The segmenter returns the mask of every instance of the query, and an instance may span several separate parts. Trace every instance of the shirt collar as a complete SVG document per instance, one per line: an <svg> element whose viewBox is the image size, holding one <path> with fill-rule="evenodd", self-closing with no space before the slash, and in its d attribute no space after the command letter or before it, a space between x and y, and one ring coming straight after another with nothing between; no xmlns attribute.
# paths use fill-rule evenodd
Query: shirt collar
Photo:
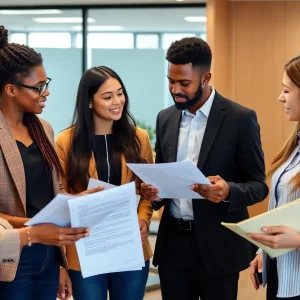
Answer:
<svg viewBox="0 0 300 300"><path fill-rule="evenodd" d="M203 114L204 114L206 118L208 118L210 113L211 107L212 106L215 95L215 90L213 86L210 86L211 90L211 93L209 97L205 103L203 105L196 113L196 116L200 110ZM193 115L187 109L183 111L183 114Z"/></svg>

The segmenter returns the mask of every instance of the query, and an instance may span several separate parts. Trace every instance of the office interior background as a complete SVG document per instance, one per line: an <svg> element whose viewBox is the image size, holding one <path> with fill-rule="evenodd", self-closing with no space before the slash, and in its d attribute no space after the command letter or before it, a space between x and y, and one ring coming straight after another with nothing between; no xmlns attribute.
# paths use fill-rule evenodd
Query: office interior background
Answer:
<svg viewBox="0 0 300 300"><path fill-rule="evenodd" d="M196 36L206 39L206 12L205 7L173 7L169 8L149 7L120 7L83 8L64 8L54 7L46 9L28 9L24 8L20 10L0 9L0 19L10 32L10 41L26 44L42 53L48 76L53 79L51 83L51 95L42 116L50 121L57 133L71 124L74 105L76 97L76 90L83 70L99 65L104 65L113 69L121 76L129 92L131 110L136 119L147 126L155 127L155 117L160 110L173 104L169 94L166 74L167 68L165 57L166 50L174 40L187 36ZM86 45L83 39L83 13L86 18ZM196 22L188 18L200 18L201 22ZM82 49L84 44L87 49Z"/></svg>
<svg viewBox="0 0 300 300"><path fill-rule="evenodd" d="M216 89L225 96L256 111L261 128L261 134L267 169L272 159L286 140L294 124L288 123L282 107L277 100L281 90L283 66L291 58L300 54L300 1L244 0L106 0L52 0L51 4L46 0L0 0L0 23L6 26L10 34L10 41L27 44L42 53L48 76L52 78L50 96L42 116L52 124L56 134L70 125L76 98L76 92L82 72L92 66L105 65L117 71L123 80L128 90L131 110L136 120L152 134L157 113L173 103L168 90L167 73L166 50L174 40L189 36L197 36L207 40L213 50L212 83ZM239 300L254 298L258 300L264 299L264 291L254 292L247 271L241 275ZM156 271L152 267L145 299L161 299L158 289L159 283ZM263 203L255 205L248 210L252 216L265 211L267 207L267 198ZM155 244L155 228L158 224L154 221L152 244ZM159 214L154 217L159 219Z"/></svg>

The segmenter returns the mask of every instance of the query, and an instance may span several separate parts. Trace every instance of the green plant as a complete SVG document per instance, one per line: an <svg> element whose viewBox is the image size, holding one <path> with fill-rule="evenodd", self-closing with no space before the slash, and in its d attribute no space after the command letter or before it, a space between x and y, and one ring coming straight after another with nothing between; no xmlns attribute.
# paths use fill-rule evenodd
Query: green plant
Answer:
<svg viewBox="0 0 300 300"><path fill-rule="evenodd" d="M155 129L149 125L148 125L143 121L137 120L136 123L137 127L141 128L147 131L152 147L153 148L154 148L156 135L156 129Z"/></svg>

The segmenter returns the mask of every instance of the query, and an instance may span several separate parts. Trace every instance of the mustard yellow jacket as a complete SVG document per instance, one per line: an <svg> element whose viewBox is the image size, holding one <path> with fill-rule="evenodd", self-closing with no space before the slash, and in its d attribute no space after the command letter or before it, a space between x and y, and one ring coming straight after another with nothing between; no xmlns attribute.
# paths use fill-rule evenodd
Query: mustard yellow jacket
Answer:
<svg viewBox="0 0 300 300"><path fill-rule="evenodd" d="M72 140L72 127L63 131L57 136L56 143L56 150L62 166L65 172L67 169L68 157ZM136 127L136 135L139 140L141 144L140 151L141 158L145 159L149 163L153 163L153 155L152 150L147 132L144 130ZM150 222L153 212L151 203L149 201L141 199L138 208L138 218L144 220L150 227ZM80 266L75 244L66 247L66 254L69 266L70 269L80 271ZM133 174L131 170L126 166L126 162L125 157L121 154L121 184L125 184L131 182L133 179ZM145 261L149 260L152 256L152 252L150 244L148 239L146 239L143 244L143 249ZM92 155L90 162L89 169L89 173L92 178L98 179L98 175L94 156ZM68 185L67 181L63 178L63 184L64 188L67 192L72 193ZM80 193L80 190L76 191Z"/></svg>

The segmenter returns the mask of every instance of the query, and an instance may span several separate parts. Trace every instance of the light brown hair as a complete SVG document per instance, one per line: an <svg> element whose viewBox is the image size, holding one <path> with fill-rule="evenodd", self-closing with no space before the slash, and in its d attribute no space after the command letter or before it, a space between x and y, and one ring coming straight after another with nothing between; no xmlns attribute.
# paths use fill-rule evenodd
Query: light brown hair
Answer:
<svg viewBox="0 0 300 300"><path fill-rule="evenodd" d="M300 130L300 122L298 122L295 127L295 128L290 136L287 140L283 147L273 160L269 171L268 176L272 176L277 169L285 162L287 161L291 154L294 150L297 144L298 138L298 133ZM300 89L300 56L297 56L289 61L285 66L284 70L291 81ZM294 191L300 187L300 171L291 179L291 183L294 185L293 190ZM300 104L300 98L299 100L299 106Z"/></svg>

